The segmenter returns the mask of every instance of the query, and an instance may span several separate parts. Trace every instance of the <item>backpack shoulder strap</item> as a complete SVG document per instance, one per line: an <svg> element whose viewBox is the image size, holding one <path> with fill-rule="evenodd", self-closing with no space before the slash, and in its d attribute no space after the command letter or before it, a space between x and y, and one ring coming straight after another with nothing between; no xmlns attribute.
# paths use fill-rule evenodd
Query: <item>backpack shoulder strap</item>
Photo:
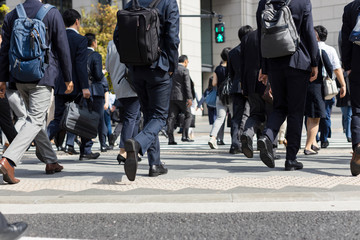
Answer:
<svg viewBox="0 0 360 240"><path fill-rule="evenodd" d="M27 18L27 15L23 6L23 4L18 4L16 7L16 11L19 18Z"/></svg>
<svg viewBox="0 0 360 240"><path fill-rule="evenodd" d="M285 3L285 6L288 6L290 4L291 0L287 0Z"/></svg>
<svg viewBox="0 0 360 240"><path fill-rule="evenodd" d="M162 1L160 0L154 0L149 4L149 8L153 8L157 7L157 5Z"/></svg>
<svg viewBox="0 0 360 240"><path fill-rule="evenodd" d="M53 8L55 8L55 7L49 4L46 4L42 6L38 12L35 18L41 21L43 21L44 18L49 11Z"/></svg>

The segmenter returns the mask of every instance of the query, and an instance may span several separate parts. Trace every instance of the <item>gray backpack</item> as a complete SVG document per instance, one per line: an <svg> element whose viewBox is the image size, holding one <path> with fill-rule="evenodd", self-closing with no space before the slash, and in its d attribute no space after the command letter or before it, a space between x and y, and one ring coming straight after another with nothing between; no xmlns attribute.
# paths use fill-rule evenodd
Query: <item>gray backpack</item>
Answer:
<svg viewBox="0 0 360 240"><path fill-rule="evenodd" d="M274 58L286 56L294 54L297 50L299 45L300 39L295 25L293 19L291 11L288 6L291 0L281 1L272 0L268 0L266 3L265 9L262 13L261 20L261 46L262 56L265 58Z"/></svg>

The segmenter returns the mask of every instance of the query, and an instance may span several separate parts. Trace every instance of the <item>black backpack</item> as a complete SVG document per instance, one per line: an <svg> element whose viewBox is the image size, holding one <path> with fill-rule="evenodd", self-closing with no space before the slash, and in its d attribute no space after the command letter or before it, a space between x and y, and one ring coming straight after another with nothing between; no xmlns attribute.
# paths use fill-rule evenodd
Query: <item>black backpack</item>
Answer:
<svg viewBox="0 0 360 240"><path fill-rule="evenodd" d="M139 4L138 0L133 0L130 8L123 10L119 10L117 14L117 25L119 33L117 47L118 45L118 51L120 55L120 61L125 64L134 65L150 65L158 59L160 55L160 23L158 10L155 8L161 0L153 0L147 8L141 7Z"/></svg>
<svg viewBox="0 0 360 240"><path fill-rule="evenodd" d="M218 94L219 98L222 102L224 105L228 105L232 102L231 91L232 85L232 81L230 77L228 75L225 80L221 83L218 89Z"/></svg>
<svg viewBox="0 0 360 240"><path fill-rule="evenodd" d="M263 58L274 58L286 56L291 55L297 51L300 42L300 38L297 31L292 15L291 11L288 5L292 0L268 0L265 5L265 9L262 13L261 18L261 50Z"/></svg>

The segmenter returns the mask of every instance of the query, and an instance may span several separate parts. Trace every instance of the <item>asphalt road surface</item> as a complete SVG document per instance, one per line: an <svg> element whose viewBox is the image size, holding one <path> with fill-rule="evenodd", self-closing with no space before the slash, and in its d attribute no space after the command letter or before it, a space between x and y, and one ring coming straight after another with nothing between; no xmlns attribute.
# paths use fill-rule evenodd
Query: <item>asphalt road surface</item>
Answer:
<svg viewBox="0 0 360 240"><path fill-rule="evenodd" d="M9 222L20 221L25 221L29 223L29 227L25 237L58 238L87 239L179 239L293 239L360 239L360 230L359 226L360 212L292 212L288 213L274 212L270 213L237 213L215 214L74 214L64 214L54 215L48 214L26 215L7 215Z"/></svg>

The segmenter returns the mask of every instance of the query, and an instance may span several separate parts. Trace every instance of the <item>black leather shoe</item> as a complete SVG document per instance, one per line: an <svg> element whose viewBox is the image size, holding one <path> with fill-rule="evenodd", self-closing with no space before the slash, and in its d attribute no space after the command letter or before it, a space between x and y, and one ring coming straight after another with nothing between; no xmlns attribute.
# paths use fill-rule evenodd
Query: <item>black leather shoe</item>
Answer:
<svg viewBox="0 0 360 240"><path fill-rule="evenodd" d="M79 158L79 160L88 160L97 159L100 155L100 153L92 153L88 154L81 154Z"/></svg>
<svg viewBox="0 0 360 240"><path fill-rule="evenodd" d="M181 141L184 142L193 142L195 141L189 138L182 138Z"/></svg>
<svg viewBox="0 0 360 240"><path fill-rule="evenodd" d="M304 154L307 155L315 155L319 153L315 151L312 151L304 149Z"/></svg>
<svg viewBox="0 0 360 240"><path fill-rule="evenodd" d="M101 152L107 152L109 150L113 150L113 147L107 145L103 147L101 147Z"/></svg>
<svg viewBox="0 0 360 240"><path fill-rule="evenodd" d="M322 142L321 144L321 148L327 148L329 146L329 142L327 140L326 142Z"/></svg>
<svg viewBox="0 0 360 240"><path fill-rule="evenodd" d="M76 155L80 153L76 151L73 146L66 146L65 151L67 153L71 155Z"/></svg>
<svg viewBox="0 0 360 240"><path fill-rule="evenodd" d="M353 176L356 176L360 174L360 156L360 144L358 144L355 148L353 154L353 156L350 163L350 169Z"/></svg>
<svg viewBox="0 0 360 240"><path fill-rule="evenodd" d="M297 161L298 160L286 160L285 163L285 169L286 171L299 170L303 168L303 164L302 163Z"/></svg>
<svg viewBox="0 0 360 240"><path fill-rule="evenodd" d="M225 144L223 140L217 140L217 145L225 145Z"/></svg>
<svg viewBox="0 0 360 240"><path fill-rule="evenodd" d="M352 142L352 138L347 138L347 142Z"/></svg>
<svg viewBox="0 0 360 240"><path fill-rule="evenodd" d="M280 160L281 159L281 155L277 154L274 155L274 160Z"/></svg>
<svg viewBox="0 0 360 240"><path fill-rule="evenodd" d="M160 175L167 174L168 170L169 169L165 168L163 164L159 164L161 165L154 165L150 166L149 171L149 176L151 177L155 177Z"/></svg>
<svg viewBox="0 0 360 240"><path fill-rule="evenodd" d="M168 145L177 145L177 142L173 141L172 142L168 142Z"/></svg>
<svg viewBox="0 0 360 240"><path fill-rule="evenodd" d="M240 149L236 147L231 147L229 151L230 154L237 154L242 153L241 149Z"/></svg>
<svg viewBox="0 0 360 240"><path fill-rule="evenodd" d="M273 146L271 142L268 138L268 137L264 135L259 138L257 142L257 145L260 152L260 157L263 163L270 168L274 168L275 167L273 150Z"/></svg>
<svg viewBox="0 0 360 240"><path fill-rule="evenodd" d="M253 158L253 139L249 136L244 134L240 136L241 145L242 147L242 151L247 158Z"/></svg>
<svg viewBox="0 0 360 240"><path fill-rule="evenodd" d="M130 181L134 181L136 177L136 174L138 166L138 155L141 148L140 144L135 140L132 138L127 140L126 140L124 146L125 144L125 151L127 152L127 156L124 167L125 173L127 177Z"/></svg>
<svg viewBox="0 0 360 240"><path fill-rule="evenodd" d="M17 223L9 224L8 225L8 226L2 229L0 229L0 239L3 240L14 240L20 238L20 237L26 230L28 226L27 223L23 222L15 222Z"/></svg>
<svg viewBox="0 0 360 240"><path fill-rule="evenodd" d="M311 148L312 150L317 152L320 151L320 148L315 146L316 145L311 145Z"/></svg>

